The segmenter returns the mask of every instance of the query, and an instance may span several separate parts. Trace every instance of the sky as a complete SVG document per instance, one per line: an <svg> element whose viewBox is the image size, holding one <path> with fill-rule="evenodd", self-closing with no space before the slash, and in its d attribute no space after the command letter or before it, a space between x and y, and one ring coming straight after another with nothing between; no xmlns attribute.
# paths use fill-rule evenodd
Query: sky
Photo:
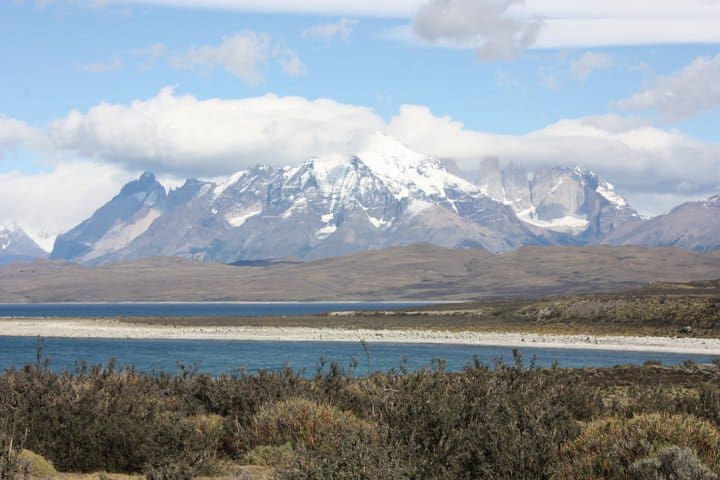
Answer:
<svg viewBox="0 0 720 480"><path fill-rule="evenodd" d="M170 188L187 178L220 179L254 164L289 165L322 155L352 155L354 146L376 130L392 135L420 153L454 161L469 177L489 155L528 166L583 165L607 179L644 215L657 215L680 203L718 194L720 183L720 0L585 0L579 3L562 0L253 0L3 0L0 9L0 224L20 225L45 248L51 248L53 237L79 223L143 171L152 171Z"/></svg>

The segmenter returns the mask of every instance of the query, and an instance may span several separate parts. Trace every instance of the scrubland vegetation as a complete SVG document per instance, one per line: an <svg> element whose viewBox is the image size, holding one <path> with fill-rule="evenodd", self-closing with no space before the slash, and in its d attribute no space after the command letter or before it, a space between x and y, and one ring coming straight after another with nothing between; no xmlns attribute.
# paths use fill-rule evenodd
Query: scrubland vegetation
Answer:
<svg viewBox="0 0 720 480"><path fill-rule="evenodd" d="M133 474L150 479L187 479L197 477L306 479L600 479L715 479L720 471L720 365L666 367L656 364L585 370L540 369L523 362L518 353L513 365L472 363L460 372L446 372L441 360L426 370L407 372L400 365L397 371L355 377L354 365L321 365L313 377L288 370L212 377L179 365L177 373L143 373L130 369L116 369L112 362L103 366L80 365L74 372L53 373L44 362L4 372L0 377L0 478L69 478L56 472ZM90 478L108 478L108 474L94 473Z"/></svg>
<svg viewBox="0 0 720 480"><path fill-rule="evenodd" d="M489 299L477 302L442 304L378 312L346 312L340 314L289 316L285 317L149 318L123 319L128 323L157 326L257 326L365 329L382 329L441 330L479 332L516 332L548 334L628 335L683 336L720 338L720 280L678 284L666 284L658 283L625 292L536 298Z"/></svg>

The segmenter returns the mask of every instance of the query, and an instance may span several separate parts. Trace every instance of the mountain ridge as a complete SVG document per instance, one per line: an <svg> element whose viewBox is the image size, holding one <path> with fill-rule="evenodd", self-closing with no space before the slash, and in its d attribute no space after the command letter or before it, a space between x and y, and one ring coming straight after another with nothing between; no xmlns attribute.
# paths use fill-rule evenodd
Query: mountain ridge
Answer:
<svg viewBox="0 0 720 480"><path fill-rule="evenodd" d="M41 258L45 258L49 255L20 227L13 224L5 225L0 222L0 265L5 265L19 261L36 259Z"/></svg>
<svg viewBox="0 0 720 480"><path fill-rule="evenodd" d="M151 256L178 255L188 258L226 263L291 257L316 258L415 243L425 241L453 248L481 247L496 253L506 252L527 244L545 244L549 242L519 220L511 209L483 194L477 186L447 171L440 161L414 152L393 138L379 133L373 136L350 158L331 156L323 158L315 157L296 166L280 168L258 166L238 172L221 184L192 180L165 195L152 174L144 174L87 220L57 239L51 258L98 264Z"/></svg>
<svg viewBox="0 0 720 480"><path fill-rule="evenodd" d="M502 168L497 157L482 160L478 180L474 183L445 168L446 162L415 152L393 138L378 132L356 146L356 154L315 156L297 165L277 168L261 164L238 171L220 183L188 178L182 186L167 191L149 171L124 186L116 196L71 230L57 237L50 258L95 265L159 256L175 256L218 263L269 262L290 258L314 259L425 242L449 248L482 248L497 254L535 245L557 245L634 244L650 246L676 246L698 251L720 248L714 239L720 231L716 225L720 211L711 207L710 217L692 225L678 220L665 227L651 228L671 217L643 220L611 183L584 167L540 167L531 174L520 164L509 163Z"/></svg>

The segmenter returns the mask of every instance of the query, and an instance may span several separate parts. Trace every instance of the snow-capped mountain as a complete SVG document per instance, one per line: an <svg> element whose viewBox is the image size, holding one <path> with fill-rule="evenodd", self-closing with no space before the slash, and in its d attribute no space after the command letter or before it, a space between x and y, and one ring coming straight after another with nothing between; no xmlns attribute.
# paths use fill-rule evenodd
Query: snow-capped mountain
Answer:
<svg viewBox="0 0 720 480"><path fill-rule="evenodd" d="M525 245L545 242L518 219L511 208L485 195L479 187L447 171L441 162L412 151L391 137L375 133L352 156L313 158L297 166L281 168L259 166L238 172L221 184L191 180L167 194L150 173L125 186L117 197L101 208L89 219L57 239L51 258L95 263L162 255L173 255L223 262L294 257L319 258L370 249L424 242L450 247L475 246L499 253Z"/></svg>
<svg viewBox="0 0 720 480"><path fill-rule="evenodd" d="M639 224L630 225L613 233L605 242L611 245L637 245L650 247L671 246L701 252L715 250L720 250L720 195L716 195L706 200L682 204L665 214L653 218Z"/></svg>
<svg viewBox="0 0 720 480"><path fill-rule="evenodd" d="M536 170L530 180L527 171L520 165L510 164L502 170L497 158L484 159L481 165L478 182L482 192L511 207L521 220L537 227L574 236L577 242L590 243L600 241L616 230L629 223L639 223L641 219L637 212L629 206L628 202L614 190L614 186L590 171L581 167L570 168L560 167L549 168L543 167Z"/></svg>
<svg viewBox="0 0 720 480"><path fill-rule="evenodd" d="M20 261L47 257L47 253L38 246L27 234L23 229L15 225L6 225L0 224L0 265L4 265Z"/></svg>

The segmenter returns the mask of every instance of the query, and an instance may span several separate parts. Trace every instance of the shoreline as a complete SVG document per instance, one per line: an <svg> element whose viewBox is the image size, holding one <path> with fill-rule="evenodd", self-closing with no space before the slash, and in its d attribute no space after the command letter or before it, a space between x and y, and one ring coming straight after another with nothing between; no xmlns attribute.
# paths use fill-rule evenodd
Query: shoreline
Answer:
<svg viewBox="0 0 720 480"><path fill-rule="evenodd" d="M0 337L33 337L80 338L150 340L209 340L299 342L334 342L407 343L544 348L677 353L716 355L720 358L720 339L684 337L626 336L611 336L564 334L508 333L499 332L491 333L401 329L372 330L368 329L289 327L265 327L163 326L141 325L106 319L91 320L87 319L0 319Z"/></svg>

